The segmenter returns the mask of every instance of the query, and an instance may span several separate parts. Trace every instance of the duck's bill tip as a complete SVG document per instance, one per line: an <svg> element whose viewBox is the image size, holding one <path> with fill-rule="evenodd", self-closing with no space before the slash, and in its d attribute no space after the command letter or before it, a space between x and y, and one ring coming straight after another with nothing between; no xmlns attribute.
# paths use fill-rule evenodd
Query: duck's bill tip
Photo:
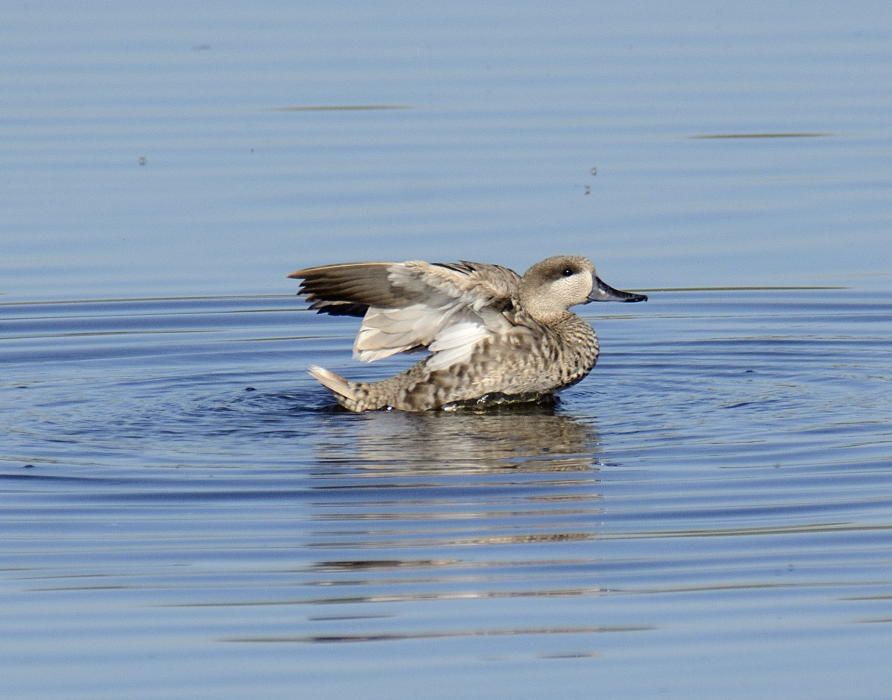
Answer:
<svg viewBox="0 0 892 700"><path fill-rule="evenodd" d="M594 302L606 302L610 301L623 302L640 302L649 300L647 295L619 290L612 287L596 276L594 288L587 298L585 303Z"/></svg>

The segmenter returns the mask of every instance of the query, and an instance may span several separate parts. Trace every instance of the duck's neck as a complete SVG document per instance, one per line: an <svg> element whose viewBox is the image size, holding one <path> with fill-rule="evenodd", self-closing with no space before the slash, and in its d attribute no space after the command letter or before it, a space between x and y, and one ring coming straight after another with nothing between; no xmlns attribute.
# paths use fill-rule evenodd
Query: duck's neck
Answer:
<svg viewBox="0 0 892 700"><path fill-rule="evenodd" d="M572 384L582 379L592 370L596 363L599 355L599 342L595 331L591 325L575 314L569 313L565 319L553 327L559 334L562 340L564 357L562 379L567 384Z"/></svg>
<svg viewBox="0 0 892 700"><path fill-rule="evenodd" d="M533 319L542 324L548 326L557 326L578 317L576 315L565 309L544 308L540 305L533 303L531 307L530 303L523 306L527 312Z"/></svg>

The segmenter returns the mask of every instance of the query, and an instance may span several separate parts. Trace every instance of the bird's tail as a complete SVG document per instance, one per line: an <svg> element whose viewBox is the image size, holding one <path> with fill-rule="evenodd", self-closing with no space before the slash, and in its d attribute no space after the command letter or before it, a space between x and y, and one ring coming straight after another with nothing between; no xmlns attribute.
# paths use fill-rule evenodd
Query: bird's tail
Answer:
<svg viewBox="0 0 892 700"><path fill-rule="evenodd" d="M329 370L318 366L313 365L308 368L308 373L334 394L339 403L346 406L350 402L355 401L357 397L351 383L339 375Z"/></svg>

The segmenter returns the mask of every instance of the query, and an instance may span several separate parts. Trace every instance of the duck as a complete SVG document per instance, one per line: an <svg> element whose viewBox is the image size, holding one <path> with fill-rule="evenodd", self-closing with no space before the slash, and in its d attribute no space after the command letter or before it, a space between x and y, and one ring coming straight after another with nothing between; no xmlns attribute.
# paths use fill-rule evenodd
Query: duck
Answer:
<svg viewBox="0 0 892 700"><path fill-rule="evenodd" d="M424 261L338 263L300 269L287 276L300 281L299 293L317 313L363 318L353 346L353 358L369 363L401 353L426 349L428 354L405 371L387 379L371 382L353 381L316 365L308 367L309 374L332 393L336 401L349 411L394 410L417 412L498 401L530 401L550 397L585 378L596 365L601 347L593 326L568 309L592 302L643 302L647 295L615 289L601 280L588 257L560 254L533 264L522 276L505 266L477 262L431 263Z"/></svg>

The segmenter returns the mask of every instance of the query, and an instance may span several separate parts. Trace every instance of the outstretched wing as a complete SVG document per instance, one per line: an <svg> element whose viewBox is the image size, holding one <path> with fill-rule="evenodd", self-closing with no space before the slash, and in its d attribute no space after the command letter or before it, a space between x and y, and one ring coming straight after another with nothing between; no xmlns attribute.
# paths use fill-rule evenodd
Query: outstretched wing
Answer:
<svg viewBox="0 0 892 700"><path fill-rule="evenodd" d="M430 369L439 369L468 356L476 343L486 336L504 331L511 324L503 314L517 290L520 278L514 271L501 266L469 262L434 264L421 261L410 261L401 263L374 262L329 265L299 270L288 276L302 280L300 291L317 311L331 314L365 316L354 345L354 356L363 361L372 361L419 347L428 347L434 354L429 363Z"/></svg>

